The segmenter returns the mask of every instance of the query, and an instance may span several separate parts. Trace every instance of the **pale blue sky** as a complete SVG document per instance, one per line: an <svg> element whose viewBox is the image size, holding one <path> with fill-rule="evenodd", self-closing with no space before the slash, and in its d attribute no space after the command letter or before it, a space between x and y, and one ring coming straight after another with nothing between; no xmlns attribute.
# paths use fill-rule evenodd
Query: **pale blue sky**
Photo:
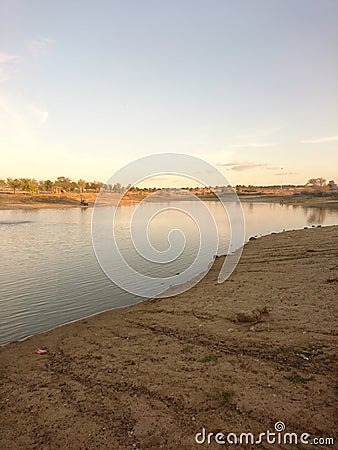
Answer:
<svg viewBox="0 0 338 450"><path fill-rule="evenodd" d="M54 178L61 175L77 178L106 180L117 169L136 158L159 152L180 152L202 157L222 170L233 184L279 184L282 166L284 183L304 183L309 177L318 176L337 180L338 116L338 2L334 0L245 0L99 1L0 0L0 178L11 176L45 178Z"/></svg>

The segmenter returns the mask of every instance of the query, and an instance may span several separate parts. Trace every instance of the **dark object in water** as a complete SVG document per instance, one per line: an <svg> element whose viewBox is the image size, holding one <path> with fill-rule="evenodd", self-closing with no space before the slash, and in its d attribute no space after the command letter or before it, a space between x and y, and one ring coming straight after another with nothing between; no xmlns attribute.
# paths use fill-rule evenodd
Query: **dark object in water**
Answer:
<svg viewBox="0 0 338 450"><path fill-rule="evenodd" d="M83 206L87 207L89 205L87 201L86 201L82 198L81 197L80 205Z"/></svg>

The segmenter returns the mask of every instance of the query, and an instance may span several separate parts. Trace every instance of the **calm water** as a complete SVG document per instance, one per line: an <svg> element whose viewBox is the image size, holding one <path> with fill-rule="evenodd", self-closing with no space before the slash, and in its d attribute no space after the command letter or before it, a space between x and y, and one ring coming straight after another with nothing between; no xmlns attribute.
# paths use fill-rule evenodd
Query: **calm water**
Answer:
<svg viewBox="0 0 338 450"><path fill-rule="evenodd" d="M104 274L96 260L92 247L91 236L91 209L74 209L51 210L46 209L28 210L0 211L0 235L1 257L0 282L0 343L25 337L92 314L109 309L138 302L140 298L125 292L112 283ZM338 211L334 209L259 203L242 203L246 221L246 237L319 224L330 225L338 223ZM153 276L162 277L164 270L171 274L179 272L194 259L198 246L198 230L194 224L169 212L162 213L151 226L149 231L153 245L161 250L168 248L167 233L173 228L181 228L188 236L186 246L179 259L170 265L159 264L151 269ZM132 254L126 231L135 206L130 205L121 207L120 230L122 252L126 259L141 271L149 272L149 267L140 260L138 255ZM223 217L222 206L216 202L207 202L215 217ZM217 253L224 253L228 241L224 236ZM111 208L102 208L102 213L111 214Z"/></svg>

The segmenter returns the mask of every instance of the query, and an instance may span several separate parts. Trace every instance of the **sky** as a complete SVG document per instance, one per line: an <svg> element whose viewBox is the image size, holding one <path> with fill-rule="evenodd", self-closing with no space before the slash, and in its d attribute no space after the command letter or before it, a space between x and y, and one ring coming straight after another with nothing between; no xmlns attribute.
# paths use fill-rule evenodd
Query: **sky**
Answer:
<svg viewBox="0 0 338 450"><path fill-rule="evenodd" d="M334 0L170 0L116 1L60 0L56 2L45 0L0 0L0 177L31 177L39 180L61 176L105 181L118 169L138 158L157 153L183 153L201 158L218 168L232 184L287 184L304 184L311 176L338 180L338 2Z"/></svg>

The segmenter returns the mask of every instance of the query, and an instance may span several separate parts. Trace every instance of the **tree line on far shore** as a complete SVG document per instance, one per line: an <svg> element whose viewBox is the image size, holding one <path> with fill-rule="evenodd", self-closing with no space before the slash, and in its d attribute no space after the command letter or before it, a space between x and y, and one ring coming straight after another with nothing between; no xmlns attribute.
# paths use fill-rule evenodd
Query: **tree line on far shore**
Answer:
<svg viewBox="0 0 338 450"><path fill-rule="evenodd" d="M17 191L24 191L29 193L48 192L89 192L99 192L104 185L104 183L97 181L93 181L91 182L80 179L78 181L74 181L67 177L61 176L54 181L50 180L51 179L37 181L36 179L28 178L7 178L7 180L0 179L0 189L8 188L13 190L14 194Z"/></svg>
<svg viewBox="0 0 338 450"><path fill-rule="evenodd" d="M128 190L136 192L145 191L152 192L161 188L146 188L132 187L129 185L125 187L119 183L113 184L107 184L97 181L88 181L81 179L74 181L67 177L61 176L54 181L49 179L37 181L36 179L28 178L14 178L0 179L0 189L11 189L15 194L17 190L30 193L49 192L77 192L81 193L88 192L99 192L101 188L116 193L123 193ZM305 185L284 185L284 189L295 188L303 188L308 191L317 192L337 191L338 187L334 180L327 181L321 177L309 179ZM234 188L238 192L243 192L247 190L268 189L281 188L278 186L253 186L238 185ZM199 190L210 189L223 192L232 186L223 187L217 186L214 188L181 188L191 190L197 189Z"/></svg>

